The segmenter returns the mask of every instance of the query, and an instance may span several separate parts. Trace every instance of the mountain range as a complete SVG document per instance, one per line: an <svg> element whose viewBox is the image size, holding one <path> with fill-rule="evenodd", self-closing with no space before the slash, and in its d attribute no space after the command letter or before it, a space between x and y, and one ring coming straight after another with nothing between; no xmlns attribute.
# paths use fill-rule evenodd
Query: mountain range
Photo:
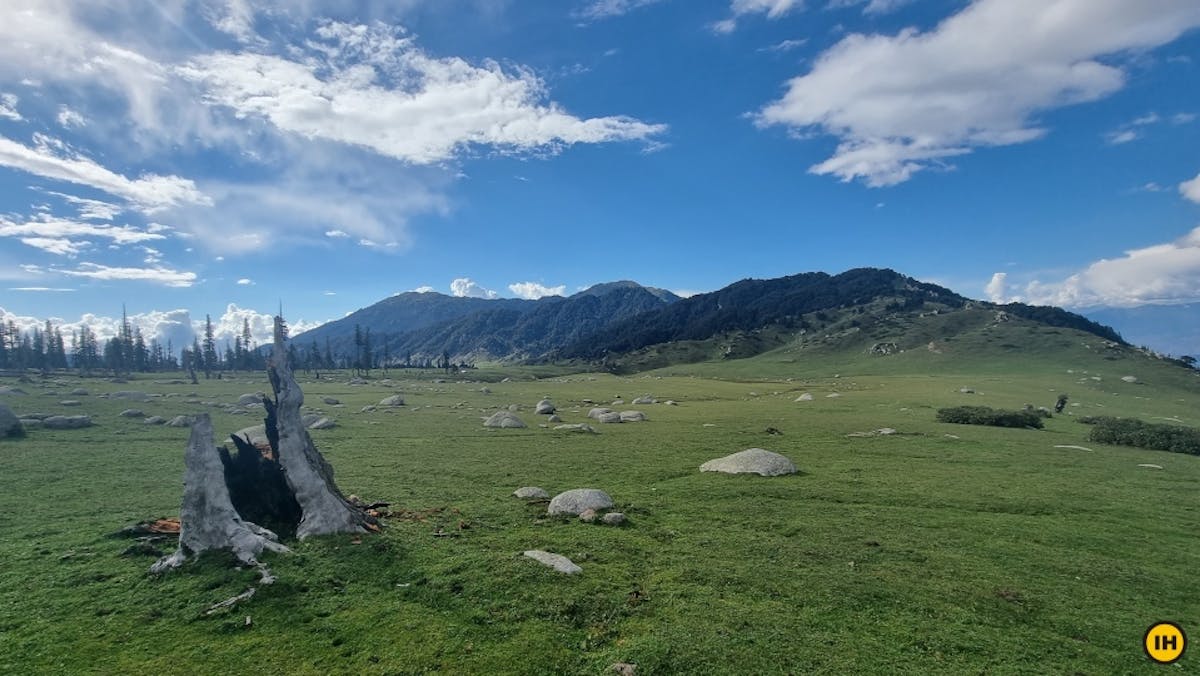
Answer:
<svg viewBox="0 0 1200 676"><path fill-rule="evenodd" d="M813 272L766 280L744 279L717 291L682 298L668 291L625 281L599 284L568 297L553 296L535 300L452 297L433 292L398 294L294 337L299 346L314 344L339 356L355 354L355 335L369 330L375 356L388 355L393 363L435 361L447 355L453 361L587 362L611 368L649 367L644 354L654 352L653 362L751 356L799 339L811 344L815 334L849 349L889 351L911 348L988 321L1019 320L1037 326L1074 329L1118 345L1128 345L1114 329L1060 308L1031 306L1018 303L1000 305L968 299L948 289L885 269L857 268L835 275ZM930 334L927 323L912 322L913 317L941 316L937 337ZM957 323L943 317L958 316Z"/></svg>

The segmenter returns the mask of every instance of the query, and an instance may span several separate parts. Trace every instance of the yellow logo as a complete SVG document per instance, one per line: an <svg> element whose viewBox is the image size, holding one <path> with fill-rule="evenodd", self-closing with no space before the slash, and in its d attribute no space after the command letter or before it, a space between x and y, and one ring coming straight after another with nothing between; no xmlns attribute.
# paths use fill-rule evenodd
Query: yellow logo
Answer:
<svg viewBox="0 0 1200 676"><path fill-rule="evenodd" d="M1171 622L1160 622L1149 627L1144 636L1143 643L1144 649L1148 657L1155 662L1161 664L1170 664L1180 659L1184 653L1187 643L1186 635L1178 624Z"/></svg>

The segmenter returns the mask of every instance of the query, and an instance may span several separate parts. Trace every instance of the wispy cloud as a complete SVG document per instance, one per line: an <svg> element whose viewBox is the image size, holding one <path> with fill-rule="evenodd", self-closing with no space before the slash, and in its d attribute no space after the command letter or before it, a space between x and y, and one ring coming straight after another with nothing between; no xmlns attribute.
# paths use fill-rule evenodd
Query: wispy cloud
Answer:
<svg viewBox="0 0 1200 676"><path fill-rule="evenodd" d="M60 126L67 129L76 128L86 126L87 120L82 114L72 109L65 105L60 105L56 119Z"/></svg>
<svg viewBox="0 0 1200 676"><path fill-rule="evenodd" d="M779 54L789 52L799 48L806 44L809 41L806 39L788 39L769 46L759 48L757 52L765 52Z"/></svg>
<svg viewBox="0 0 1200 676"><path fill-rule="evenodd" d="M83 262L75 269L54 269L55 272L75 277L81 277L109 281L115 280L126 281L147 281L170 287L190 287L195 283L197 276L194 272L186 271L179 271L164 267L133 268L129 267L116 267L87 262Z"/></svg>
<svg viewBox="0 0 1200 676"><path fill-rule="evenodd" d="M12 93L0 93L0 118L5 118L14 121L21 121L24 119L17 110L17 105L20 99Z"/></svg>
<svg viewBox="0 0 1200 676"><path fill-rule="evenodd" d="M1200 5L1191 2L1137 3L1095 2L1088 0L978 0L925 33L911 27L891 36L851 34L819 56L810 72L791 80L783 97L761 109L755 118L759 127L781 126L798 135L829 134L840 140L833 156L810 167L810 173L835 176L846 182L858 179L874 187L894 185L909 180L914 174L980 148L1029 142L1047 133L1034 119L1038 112L1104 98L1124 86L1125 72L1105 57L1134 49L1150 49L1170 42L1200 23Z"/></svg>
<svg viewBox="0 0 1200 676"><path fill-rule="evenodd" d="M727 34L736 30L739 19L747 15L762 14L773 20L781 18L790 13L804 9L804 0L731 0L730 7L731 17L714 23L710 26L713 31L720 34Z"/></svg>
<svg viewBox="0 0 1200 676"><path fill-rule="evenodd" d="M637 9L662 2L665 0L590 0L585 6L576 12L576 17L584 19L603 19L621 16Z"/></svg>

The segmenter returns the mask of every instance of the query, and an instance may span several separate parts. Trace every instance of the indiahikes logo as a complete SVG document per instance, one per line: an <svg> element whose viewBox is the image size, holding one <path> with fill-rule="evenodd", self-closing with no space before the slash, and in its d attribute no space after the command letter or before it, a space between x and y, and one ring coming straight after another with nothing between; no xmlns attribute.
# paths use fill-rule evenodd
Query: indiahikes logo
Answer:
<svg viewBox="0 0 1200 676"><path fill-rule="evenodd" d="M1158 622L1148 628L1144 636L1143 643L1144 649L1148 657L1155 662L1162 664L1172 664L1181 658L1185 651L1187 643L1186 636L1180 626L1173 622Z"/></svg>

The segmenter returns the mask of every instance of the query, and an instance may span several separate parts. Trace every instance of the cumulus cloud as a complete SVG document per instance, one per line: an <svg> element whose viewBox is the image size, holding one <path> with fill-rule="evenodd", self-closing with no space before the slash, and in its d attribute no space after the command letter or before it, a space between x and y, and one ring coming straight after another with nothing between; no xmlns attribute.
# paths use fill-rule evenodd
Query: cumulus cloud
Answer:
<svg viewBox="0 0 1200 676"><path fill-rule="evenodd" d="M23 171L46 178L91 187L124 199L146 213L153 213L171 207L186 204L211 204L210 198L198 191L193 181L172 175L143 174L134 180L116 173L77 153L71 152L68 146L60 141L41 134L35 134L35 146L29 147L0 135L0 165Z"/></svg>
<svg viewBox="0 0 1200 676"><path fill-rule="evenodd" d="M1000 303L1007 302L1007 274L1003 272L996 272L985 287L985 292L991 302Z"/></svg>
<svg viewBox="0 0 1200 676"><path fill-rule="evenodd" d="M468 278L457 278L452 281L450 287L452 296L459 297L463 297L493 299L499 297L495 291L485 288Z"/></svg>
<svg viewBox="0 0 1200 676"><path fill-rule="evenodd" d="M1200 301L1200 226L1173 242L1127 251L1122 257L1100 260L1059 282L1043 282L1035 280L1028 284L1021 299L1026 302L1080 308L1100 306L1119 307L1184 304Z"/></svg>
<svg viewBox="0 0 1200 676"><path fill-rule="evenodd" d="M308 138L320 138L365 148L418 166L445 161L474 146L486 146L502 152L555 151L570 144L652 139L667 128L622 116L584 119L575 117L547 99L545 84L527 67L504 68L493 60L474 65L460 58L428 56L403 29L377 24L366 26L328 22L319 26L306 54L290 58L249 52L208 54L192 59L177 72L204 89L207 102L232 109L238 117L262 117L280 130Z"/></svg>
<svg viewBox="0 0 1200 676"><path fill-rule="evenodd" d="M1038 113L1064 106L1098 100L1122 88L1126 74L1110 57L1132 50L1153 48L1169 43L1200 22L1200 5L1190 0L1163 0L1133 3L1116 0L978 0L925 33L911 27L893 35L849 35L820 55L809 72L788 82L784 96L761 109L754 118L760 127L779 125L800 136L823 132L840 140L833 156L809 168L810 173L835 176L846 182L858 179L874 187L893 185L910 179L915 173L980 148L1029 142L1047 133L1034 119Z"/></svg>
<svg viewBox="0 0 1200 676"><path fill-rule="evenodd" d="M17 106L19 99L16 95L9 93L0 93L0 118L5 118L14 121L21 121L24 119L17 110Z"/></svg>
<svg viewBox="0 0 1200 676"><path fill-rule="evenodd" d="M515 295L521 298L533 300L548 296L564 296L566 291L566 285L561 285L553 287L548 287L536 282L519 282L508 285L509 290Z"/></svg>
<svg viewBox="0 0 1200 676"><path fill-rule="evenodd" d="M1187 199L1193 202L1200 203L1200 173L1194 178L1180 183L1179 188L1181 194Z"/></svg>

